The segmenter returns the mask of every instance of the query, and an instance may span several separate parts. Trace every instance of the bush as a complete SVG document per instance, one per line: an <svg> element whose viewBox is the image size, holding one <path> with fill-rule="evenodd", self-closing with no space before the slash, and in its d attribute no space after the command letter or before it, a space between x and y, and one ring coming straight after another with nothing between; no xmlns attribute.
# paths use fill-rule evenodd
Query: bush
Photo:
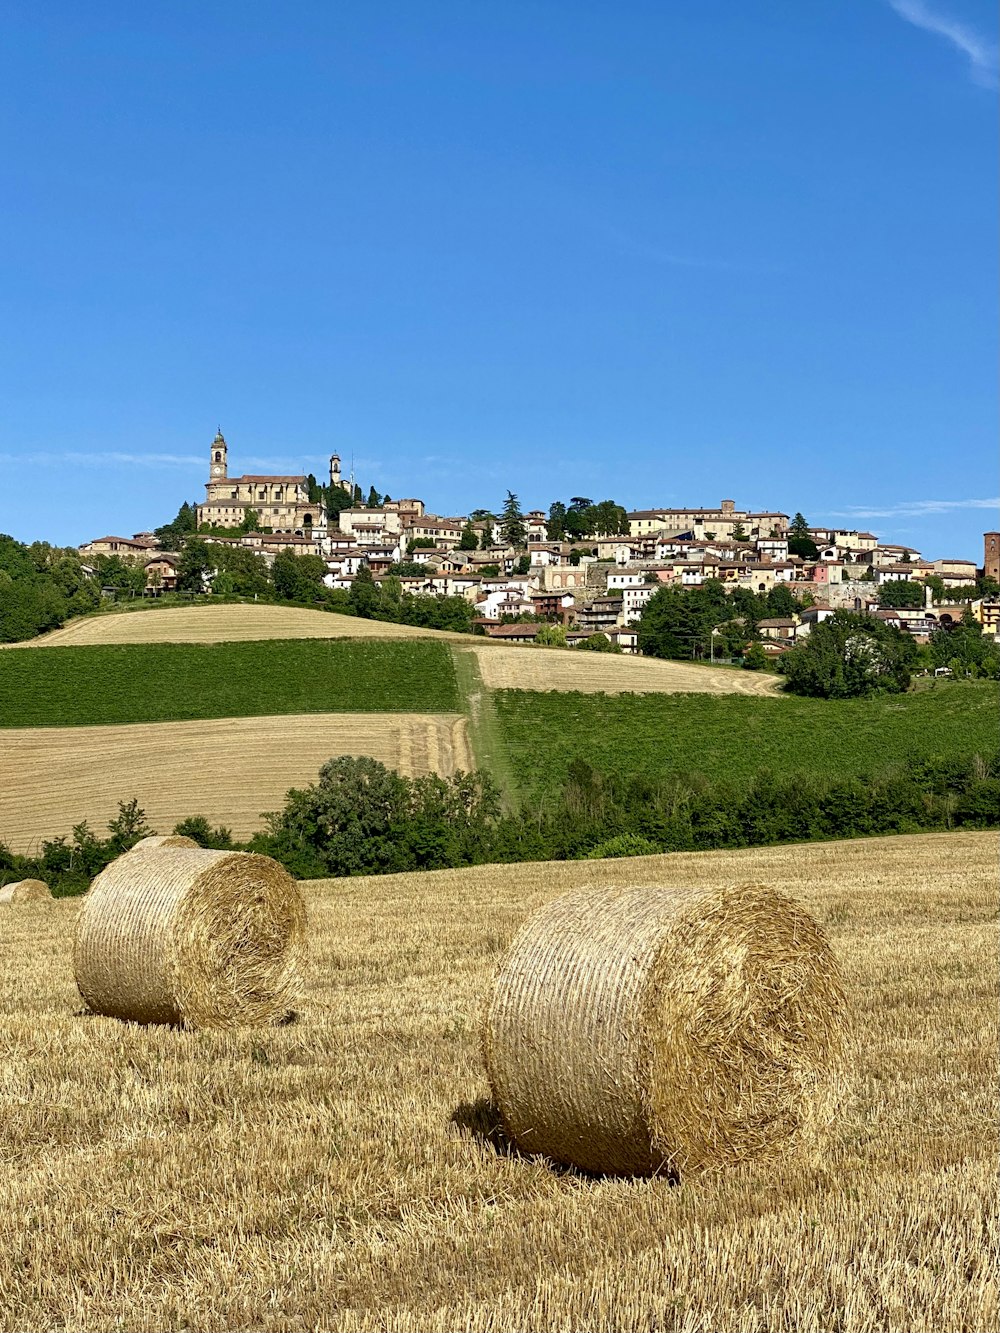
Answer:
<svg viewBox="0 0 1000 1333"><path fill-rule="evenodd" d="M837 610L828 620L816 625L802 644L794 648L779 660L779 669L786 677L788 691L801 695L829 699L859 697L879 692L898 693L907 690L918 654L917 645L908 633L887 625L876 617Z"/></svg>
<svg viewBox="0 0 1000 1333"><path fill-rule="evenodd" d="M618 835L599 844L587 853L587 859L599 859L642 856L661 853L661 847L649 839L637 834Z"/></svg>

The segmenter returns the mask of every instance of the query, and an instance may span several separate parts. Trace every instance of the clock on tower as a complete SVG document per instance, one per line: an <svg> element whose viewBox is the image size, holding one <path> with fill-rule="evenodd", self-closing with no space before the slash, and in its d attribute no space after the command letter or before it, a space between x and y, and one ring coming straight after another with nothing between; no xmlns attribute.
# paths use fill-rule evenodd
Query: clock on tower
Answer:
<svg viewBox="0 0 1000 1333"><path fill-rule="evenodd" d="M220 427L211 447L210 460L210 475L213 480L225 479L227 475L227 446Z"/></svg>

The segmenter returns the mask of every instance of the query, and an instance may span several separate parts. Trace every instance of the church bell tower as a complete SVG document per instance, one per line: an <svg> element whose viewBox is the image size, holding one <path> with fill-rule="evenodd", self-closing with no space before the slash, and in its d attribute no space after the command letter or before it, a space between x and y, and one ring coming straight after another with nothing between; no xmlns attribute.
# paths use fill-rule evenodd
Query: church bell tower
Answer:
<svg viewBox="0 0 1000 1333"><path fill-rule="evenodd" d="M224 480L227 476L227 445L220 426L212 443L210 455L210 477L212 481Z"/></svg>

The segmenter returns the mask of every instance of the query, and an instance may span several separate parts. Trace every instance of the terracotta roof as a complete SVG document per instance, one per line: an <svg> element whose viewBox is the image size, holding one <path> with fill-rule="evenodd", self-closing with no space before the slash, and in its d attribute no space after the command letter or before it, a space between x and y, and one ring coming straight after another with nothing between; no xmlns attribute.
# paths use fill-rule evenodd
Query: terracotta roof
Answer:
<svg viewBox="0 0 1000 1333"><path fill-rule="evenodd" d="M149 541L137 540L133 538L128 538L117 536L104 536L83 544L86 547L107 543L116 543L130 547L148 550L155 547L155 542Z"/></svg>
<svg viewBox="0 0 1000 1333"><path fill-rule="evenodd" d="M487 636L493 638L535 638L541 626L537 624L526 623L498 625L491 628L487 627Z"/></svg>
<svg viewBox="0 0 1000 1333"><path fill-rule="evenodd" d="M237 477L229 477L218 479L213 479L214 484L223 485L229 483L280 483L284 484L295 483L305 485L307 480L306 476L289 476L245 474Z"/></svg>

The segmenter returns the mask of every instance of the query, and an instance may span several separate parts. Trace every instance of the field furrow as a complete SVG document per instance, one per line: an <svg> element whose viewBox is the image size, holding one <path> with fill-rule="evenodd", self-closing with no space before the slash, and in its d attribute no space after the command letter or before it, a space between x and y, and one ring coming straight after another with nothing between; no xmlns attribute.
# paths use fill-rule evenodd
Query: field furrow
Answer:
<svg viewBox="0 0 1000 1333"><path fill-rule="evenodd" d="M311 782L326 759L341 755L367 755L413 776L428 772L431 752L438 772L448 776L455 767L470 768L464 719L453 715L340 713L226 719L146 725L16 729L0 731L0 841L19 853L37 848L42 838L68 833L82 819L99 831L116 812L118 801L136 796L155 830L166 832L187 815L200 814L243 837L259 830L261 812L279 809L289 788Z"/></svg>

